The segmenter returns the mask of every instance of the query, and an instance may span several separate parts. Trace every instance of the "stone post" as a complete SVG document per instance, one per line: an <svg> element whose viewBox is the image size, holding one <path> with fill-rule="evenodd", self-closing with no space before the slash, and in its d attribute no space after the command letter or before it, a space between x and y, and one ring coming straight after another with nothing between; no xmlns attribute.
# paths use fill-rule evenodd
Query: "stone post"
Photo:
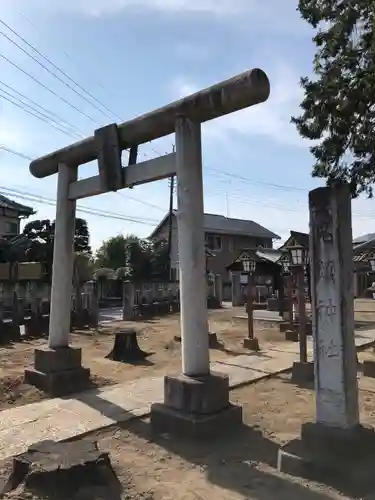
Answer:
<svg viewBox="0 0 375 500"><path fill-rule="evenodd" d="M151 408L151 422L154 428L161 432L175 433L194 438L198 438L232 428L242 421L242 409L229 404L229 380L227 376L210 373L205 252L201 135L201 125L181 116L176 120L176 158L178 210L177 212L181 314L180 319L181 331L182 375L178 377L165 376L164 393L164 404L153 404Z"/></svg>
<svg viewBox="0 0 375 500"><path fill-rule="evenodd" d="M300 357L299 361L293 363L292 374L292 381L298 384L304 384L313 382L314 378L314 365L312 362L308 362L307 353L307 323L305 297L305 280L304 269L301 265L294 269L294 275L296 279L297 304L299 321L298 324L298 333L294 331L292 332L297 334L299 342L299 353Z"/></svg>
<svg viewBox="0 0 375 500"><path fill-rule="evenodd" d="M310 223L310 249L315 379L316 409L316 421L302 424L300 446L293 442L283 446L279 452L278 468L286 472L308 470L310 477L316 473L317 478L323 471L327 474L340 475L358 486L364 486L367 481L374 483L373 471L375 440L374 429L362 427L359 422L357 373L354 326L353 273L353 255L351 217L351 198L349 186L344 183L335 186L315 189L309 193Z"/></svg>
<svg viewBox="0 0 375 500"><path fill-rule="evenodd" d="M243 301L241 291L241 280L240 273L232 272L232 306L235 307L239 307L243 305Z"/></svg>
<svg viewBox="0 0 375 500"><path fill-rule="evenodd" d="M183 373L189 376L209 374L209 362L206 281L205 262L204 218L201 143L201 124L195 124L184 118L179 118L176 125L177 187L178 209L177 213L181 308L182 364Z"/></svg>
<svg viewBox="0 0 375 500"><path fill-rule="evenodd" d="M310 222L310 245L312 296L312 311L314 335L314 355L316 371L315 381L317 422L325 425L349 428L359 424L356 354L354 331L353 261L351 214L351 199L348 185L334 188L320 188L309 192Z"/></svg>
<svg viewBox="0 0 375 500"><path fill-rule="evenodd" d="M135 291L133 282L128 281L124 281L123 284L123 320L134 320L134 295Z"/></svg>
<svg viewBox="0 0 375 500"><path fill-rule="evenodd" d="M75 216L76 202L68 199L69 184L77 179L77 169L72 168L64 164L60 164L58 173L56 211L52 276L51 299L50 324L48 343L49 347L53 348L62 347L67 347L69 342L72 289L72 282L74 255L73 242L75 222Z"/></svg>
<svg viewBox="0 0 375 500"><path fill-rule="evenodd" d="M220 305L222 304L223 300L223 285L222 280L220 274L216 274L215 276L214 287L214 293L217 300Z"/></svg>
<svg viewBox="0 0 375 500"><path fill-rule="evenodd" d="M90 371L81 366L81 349L69 347L69 340L71 312L73 265L74 261L74 238L76 202L69 199L69 185L77 179L77 169L64 164L59 164L58 176L53 261L50 318L49 329L48 348L35 349L34 369L25 369L25 381L35 386L53 396L59 396L73 392L79 392L87 387L90 375Z"/></svg>

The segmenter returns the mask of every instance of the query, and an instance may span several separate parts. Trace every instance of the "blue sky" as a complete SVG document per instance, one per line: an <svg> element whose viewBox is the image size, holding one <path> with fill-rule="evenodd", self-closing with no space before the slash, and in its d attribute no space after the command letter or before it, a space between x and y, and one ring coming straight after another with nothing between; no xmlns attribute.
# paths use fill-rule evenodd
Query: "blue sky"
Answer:
<svg viewBox="0 0 375 500"><path fill-rule="evenodd" d="M290 116L297 113L302 94L298 78L311 72L314 49L311 40L313 32L299 17L294 0L124 0L0 0L1 14L0 19L46 56L96 99L84 94L92 105L50 74L4 36L12 39L80 92L71 82L34 52L4 25L0 23L0 145L34 158L79 139L79 135L88 136L101 125L131 118L253 67L260 67L266 71L271 81L271 96L267 103L218 119L203 126L205 208L207 212L252 219L286 238L290 229L306 231L308 227L307 192L320 184L310 176L312 161L308 143L300 138L290 121ZM143 186L82 201L78 206L106 212L108 217L77 212L88 220L94 249L110 236L130 232L146 237L168 209L168 181L161 181ZM54 218L55 177L41 180L31 177L27 160L0 149L0 192L36 208L36 218ZM69 136L30 115L4 98L16 95L10 87L55 114L56 123L69 123ZM355 235L374 231L372 220L375 214L372 201L363 198L353 203L353 231ZM141 160L172 151L173 136L141 146ZM80 177L96 174L96 166L92 164L81 168ZM42 83L49 91L11 64L4 56ZM31 196L43 197L44 203L32 201Z"/></svg>

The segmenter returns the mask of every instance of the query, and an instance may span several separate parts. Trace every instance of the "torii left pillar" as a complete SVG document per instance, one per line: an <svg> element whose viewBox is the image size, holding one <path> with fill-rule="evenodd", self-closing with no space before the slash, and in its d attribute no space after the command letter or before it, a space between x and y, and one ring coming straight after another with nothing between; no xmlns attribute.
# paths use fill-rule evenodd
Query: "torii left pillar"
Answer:
<svg viewBox="0 0 375 500"><path fill-rule="evenodd" d="M77 180L77 168L61 163L58 168L57 194L53 262L48 347L35 348L34 368L25 370L25 382L37 387L53 397L61 396L74 392L78 392L87 388L90 378L90 370L81 366L81 348L69 347L69 337L71 322L71 308L72 280L74 256L74 240L76 201L69 200L69 184Z"/></svg>
<svg viewBox="0 0 375 500"><path fill-rule="evenodd" d="M207 291L205 259L203 194L201 136L201 125L181 116L176 119L176 163L178 206L177 216L180 281L182 374L178 376L166 376L164 380L164 404L154 403L151 408L151 421L153 429L158 432L176 434L192 438L204 438L231 430L242 422L242 408L229 403L229 376L210 372L207 306Z"/></svg>

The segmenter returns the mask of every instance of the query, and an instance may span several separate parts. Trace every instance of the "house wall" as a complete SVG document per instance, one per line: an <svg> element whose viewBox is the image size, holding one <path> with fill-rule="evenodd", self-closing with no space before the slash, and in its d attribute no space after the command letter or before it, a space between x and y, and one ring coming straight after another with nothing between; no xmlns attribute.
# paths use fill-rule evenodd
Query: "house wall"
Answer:
<svg viewBox="0 0 375 500"><path fill-rule="evenodd" d="M20 221L18 217L18 213L11 210L4 210L0 212L0 237L10 235L14 236L20 234Z"/></svg>
<svg viewBox="0 0 375 500"><path fill-rule="evenodd" d="M230 274L225 267L232 263L234 259L238 256L240 250L248 248L256 248L259 246L266 248L272 248L273 242L271 238L258 238L250 236L245 236L222 234L218 233L206 232L206 235L210 235L221 238L221 249L209 249L216 255L208 258L208 269L221 276L223 284L223 300L231 300L231 279ZM178 269L179 265L178 250L177 219L173 216L172 223L171 261L172 268L176 270L176 274L175 278L178 279ZM168 224L165 224L160 230L157 235L157 240L168 239Z"/></svg>

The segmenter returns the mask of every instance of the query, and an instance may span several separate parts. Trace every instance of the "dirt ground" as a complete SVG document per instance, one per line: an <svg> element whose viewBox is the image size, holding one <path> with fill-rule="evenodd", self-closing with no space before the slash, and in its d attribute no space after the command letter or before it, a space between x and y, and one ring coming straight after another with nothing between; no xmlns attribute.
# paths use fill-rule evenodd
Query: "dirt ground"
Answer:
<svg viewBox="0 0 375 500"><path fill-rule="evenodd" d="M363 497L347 493L344 487L314 482L277 472L277 453L280 445L299 436L301 423L314 420L315 411L313 389L298 388L290 382L290 375L282 375L231 391L231 402L242 405L244 414L244 426L237 432L225 434L219 439L206 443L196 443L152 435L148 419L135 419L82 438L98 440L100 449L109 451L112 463L123 489L122 493L116 496L91 488L83 490L71 500L241 500L317 500L365 498L375 500L375 494ZM362 423L375 426L375 380L362 377L359 373L361 415ZM42 500L39 496L26 492L21 488L5 497L15 500ZM0 468L4 472L10 468L9 461ZM58 500L51 496L43 499Z"/></svg>
<svg viewBox="0 0 375 500"><path fill-rule="evenodd" d="M243 405L244 425L238 432L225 434L215 441L195 443L151 435L148 419L136 419L87 436L82 439L97 439L101 449L109 451L113 465L123 488L122 494L108 496L106 492L93 490L78 492L75 500L301 500L358 499L375 500L375 493L364 497L347 492L343 486L317 483L277 472L276 462L279 445L299 436L302 423L316 418L313 388L300 388L290 382L290 374L277 376L231 391L231 402ZM114 363L103 359L112 347L112 328L106 328L99 332L73 335L73 344L84 347L84 361L102 381L116 382L156 373L180 371L180 346L172 340L178 333L178 315L159 320L135 324L136 328L141 329L140 344L144 350L155 353L148 358L151 364L132 366ZM213 359L245 352L241 347L241 341L246 332L246 322L233 320L233 315L239 313L230 309L210 313L210 331L216 331L226 350L211 350ZM32 351L36 342L0 349L1 368L8 371L8 382L21 376L25 365L32 362ZM364 377L359 371L361 422L375 427L375 379ZM357 326L371 328L375 319L375 305L370 301L356 301ZM256 332L262 345L285 341L276 328L263 329L257 324ZM21 488L7 496L15 500L42 500ZM359 354L359 360L375 359L375 354L371 348ZM12 403L2 396L2 409L20 403L17 399ZM0 476L5 476L11 463L0 464ZM21 391L21 403L32 400L32 395ZM15 389L10 387L8 395Z"/></svg>
<svg viewBox="0 0 375 500"><path fill-rule="evenodd" d="M119 383L145 376L155 376L167 373L178 373L181 369L181 344L175 341L173 337L180 335L179 314L144 321L128 322L118 322L106 325L96 330L90 330L71 333L71 344L82 348L84 366L91 369L94 383L99 386ZM39 345L45 345L46 341L38 339L9 345L0 348L0 410L13 406L25 404L38 401L44 398L43 394L35 388L23 384L23 375L25 367L33 365L33 356L34 348ZM212 361L248 352L241 345L242 340L247 334L247 322L243 320L236 320L234 316L245 313L242 308L214 310L209 312L209 326L211 332L216 332L219 340L222 344L222 349L211 349L211 357ZM138 337L140 348L150 354L145 361L135 364L127 364L114 362L105 358L113 347L114 333L123 327L134 327L139 333ZM261 345L265 347L270 343L285 342L277 327L265 327L259 322L255 327L255 333L259 338Z"/></svg>
<svg viewBox="0 0 375 500"><path fill-rule="evenodd" d="M167 373L178 373L181 368L181 354L180 343L174 341L174 337L180 334L179 314L144 321L128 322L118 322L106 325L95 330L76 332L71 334L71 344L82 348L84 366L91 368L94 385L100 386L119 383L145 376L155 376ZM25 341L0 347L0 410L39 401L45 397L43 393L32 387L23 384L23 375L25 367L33 365L33 353L36 346L46 344L45 338L31 341ZM209 312L209 332L216 332L219 340L222 344L222 349L211 349L210 353L212 361L246 353L241 344L243 339L247 334L247 320L236 319L235 316L244 315L244 308L225 308ZM144 362L133 364L116 363L105 358L113 346L114 332L126 326L135 328L139 333L139 346L150 355ZM271 326L260 322L255 322L255 334L259 339L261 347L285 345L284 335L279 333L278 325ZM375 300L356 300L356 323L358 328L366 328L375 327Z"/></svg>

